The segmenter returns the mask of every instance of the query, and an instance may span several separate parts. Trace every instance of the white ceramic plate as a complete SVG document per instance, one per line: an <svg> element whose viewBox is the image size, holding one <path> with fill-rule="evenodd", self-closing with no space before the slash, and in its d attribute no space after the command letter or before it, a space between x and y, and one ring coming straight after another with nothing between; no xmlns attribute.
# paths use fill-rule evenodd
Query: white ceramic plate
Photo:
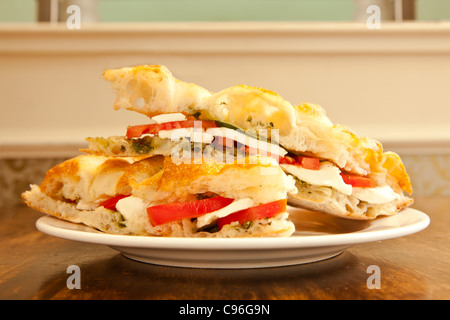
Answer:
<svg viewBox="0 0 450 320"><path fill-rule="evenodd" d="M65 221L49 216L41 217L36 223L38 230L55 237L83 242L106 245L120 252L125 256L131 259L147 263L170 266L202 268L254 268L283 266L300 264L318 261L336 256L348 247L358 244L401 237L421 231L429 225L430 219L425 213L409 208L393 216L381 218L371 221L357 221L338 218L319 213L289 207L290 217L296 225L296 231L292 236L284 238L169 238L116 235L106 234L85 226Z"/></svg>

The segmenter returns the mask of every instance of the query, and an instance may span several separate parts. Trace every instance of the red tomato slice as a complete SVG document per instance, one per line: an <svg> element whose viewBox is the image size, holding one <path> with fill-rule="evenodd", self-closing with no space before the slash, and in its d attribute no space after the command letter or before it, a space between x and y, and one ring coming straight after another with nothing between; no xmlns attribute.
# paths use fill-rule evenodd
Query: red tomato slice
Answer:
<svg viewBox="0 0 450 320"><path fill-rule="evenodd" d="M270 218L282 212L286 211L287 201L288 200L284 199L280 200L264 204L246 209L236 212L224 217L218 219L217 222L218 229L221 230L223 226L231 223L235 221L239 222L240 225L246 222L251 221L267 218Z"/></svg>
<svg viewBox="0 0 450 320"><path fill-rule="evenodd" d="M131 126L127 128L127 130L126 137L129 139L139 137L146 133L148 133L150 130L149 125L137 125L135 126Z"/></svg>
<svg viewBox="0 0 450 320"><path fill-rule="evenodd" d="M295 164L296 162L295 158L294 158L290 156L283 156L285 157L281 157L279 163L282 164Z"/></svg>
<svg viewBox="0 0 450 320"><path fill-rule="evenodd" d="M303 156L298 156L285 156L280 158L280 164L292 164L300 166L306 169L315 170L319 170L320 168L320 159L315 157Z"/></svg>
<svg viewBox="0 0 450 320"><path fill-rule="evenodd" d="M116 206L117 202L122 199L129 196L130 195L120 195L113 197L106 200L99 204L101 205L98 206L102 206L107 209L117 211Z"/></svg>
<svg viewBox="0 0 450 320"><path fill-rule="evenodd" d="M313 170L319 170L320 168L320 162L319 158L304 156L296 156L296 164L298 164L302 166L303 168Z"/></svg>
<svg viewBox="0 0 450 320"><path fill-rule="evenodd" d="M233 199L216 196L216 197L194 201L179 203L172 203L163 205L159 205L147 208L147 212L149 220L153 226L154 226L186 218L195 218L200 216L220 209L232 203Z"/></svg>
<svg viewBox="0 0 450 320"><path fill-rule="evenodd" d="M151 124L131 126L127 128L126 138L130 139L133 138L137 138L145 134L156 134L160 131L167 130L171 130L181 128L193 128L196 124L204 129L212 128L217 126L216 122L211 120L188 120L184 121L174 121L165 123L157 124Z"/></svg>
<svg viewBox="0 0 450 320"><path fill-rule="evenodd" d="M373 179L366 177L356 175L348 174L341 174L341 175L343 179L344 183L352 185L353 187L372 188L376 187L376 183Z"/></svg>

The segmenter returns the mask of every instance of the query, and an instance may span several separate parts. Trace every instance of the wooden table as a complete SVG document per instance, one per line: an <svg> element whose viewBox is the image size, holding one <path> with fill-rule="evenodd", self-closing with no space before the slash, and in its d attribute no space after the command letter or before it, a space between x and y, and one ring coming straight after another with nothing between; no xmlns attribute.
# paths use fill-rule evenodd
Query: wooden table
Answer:
<svg viewBox="0 0 450 320"><path fill-rule="evenodd" d="M351 247L336 257L319 262L294 266L274 268L231 270L178 268L141 263L128 259L109 247L54 238L36 230L35 222L41 214L26 207L2 208L0 215L0 299L186 299L190 300L211 299L268 299L287 300L296 299L450 299L450 236L450 198L417 198L413 207L427 213L431 219L431 224L426 230L410 236ZM69 289L66 283L71 274L66 271L69 265L80 266L81 289ZM367 281L372 274L367 271L372 264L380 268L380 289L368 288Z"/></svg>

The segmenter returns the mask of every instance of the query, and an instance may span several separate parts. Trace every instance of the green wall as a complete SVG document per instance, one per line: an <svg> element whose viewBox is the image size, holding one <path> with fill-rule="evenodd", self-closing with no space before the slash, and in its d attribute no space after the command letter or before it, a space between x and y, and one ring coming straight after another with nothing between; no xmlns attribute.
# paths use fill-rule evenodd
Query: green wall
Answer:
<svg viewBox="0 0 450 320"><path fill-rule="evenodd" d="M197 21L229 21L260 20L351 20L353 13L353 0L229 0L146 0L148 1L138 0L127 1L128 9L124 11L124 1L100 1L99 10L101 21L178 21L182 20Z"/></svg>
<svg viewBox="0 0 450 320"><path fill-rule="evenodd" d="M342 21L348 21L353 19L354 11L354 0L99 0L98 10L100 21L109 22L119 21L123 22L128 21L238 21L251 20L281 21L286 20L297 21L317 21L321 20ZM36 0L0 0L0 22L32 22L36 20L36 10L37 4ZM416 4L417 10L417 20L450 20L450 0L417 0Z"/></svg>

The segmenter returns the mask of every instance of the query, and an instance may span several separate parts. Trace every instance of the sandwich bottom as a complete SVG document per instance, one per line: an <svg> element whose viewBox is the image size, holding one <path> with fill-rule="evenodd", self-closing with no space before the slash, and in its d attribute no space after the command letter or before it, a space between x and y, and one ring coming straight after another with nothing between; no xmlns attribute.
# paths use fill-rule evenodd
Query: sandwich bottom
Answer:
<svg viewBox="0 0 450 320"><path fill-rule="evenodd" d="M83 210L77 209L76 204L67 202L52 198L41 191L40 187L36 185L32 185L31 190L24 192L22 196L27 205L32 208L39 211L70 222L83 224L109 234L144 236L174 237L223 238L248 237L286 237L292 235L296 229L292 221L288 221L288 212L283 212L271 218L266 218L242 224L236 222L226 225L220 230L198 230L195 219L184 219L166 223L158 226L153 226L144 218L133 221L125 220L122 215L118 212L100 207L90 210Z"/></svg>
<svg viewBox="0 0 450 320"><path fill-rule="evenodd" d="M347 195L337 190L330 187L312 185L301 181L296 183L297 193L288 193L288 203L292 205L315 211L318 211L347 219L362 220L372 220L379 216L389 216L397 213L413 203L413 199L402 195L399 199L384 203L370 203L360 200L352 195Z"/></svg>

